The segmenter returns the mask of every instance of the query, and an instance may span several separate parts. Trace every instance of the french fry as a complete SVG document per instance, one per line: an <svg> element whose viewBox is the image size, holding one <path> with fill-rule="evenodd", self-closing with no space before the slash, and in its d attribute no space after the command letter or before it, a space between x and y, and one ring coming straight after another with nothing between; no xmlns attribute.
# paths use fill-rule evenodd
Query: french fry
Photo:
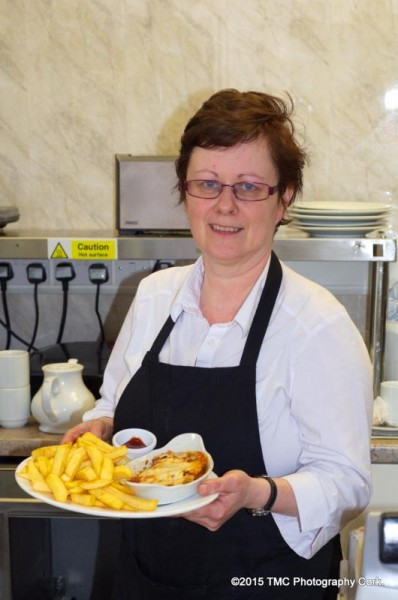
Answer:
<svg viewBox="0 0 398 600"><path fill-rule="evenodd" d="M83 482L82 480L74 480L72 481L64 481L65 486L68 490L73 491L75 488L80 487Z"/></svg>
<svg viewBox="0 0 398 600"><path fill-rule="evenodd" d="M77 448L70 451L68 457L65 467L64 475L66 475L67 481L71 481L75 476L81 467L83 462L87 458L86 448Z"/></svg>
<svg viewBox="0 0 398 600"><path fill-rule="evenodd" d="M113 446L102 440L90 432L85 432L78 440L79 445L85 446L90 445L100 449L102 452L106 453L111 451L115 448Z"/></svg>
<svg viewBox="0 0 398 600"><path fill-rule="evenodd" d="M81 482L80 486L82 490L90 490L94 489L103 488L106 486L109 486L109 480L95 479L97 480L85 482Z"/></svg>
<svg viewBox="0 0 398 600"><path fill-rule="evenodd" d="M43 492L48 493L52 491L44 479L43 481L36 480L32 482L31 481L32 489L36 491L43 493Z"/></svg>
<svg viewBox="0 0 398 600"><path fill-rule="evenodd" d="M121 447L114 448L106 455L110 458L115 462L123 458L127 455L127 447L125 446L119 446Z"/></svg>
<svg viewBox="0 0 398 600"><path fill-rule="evenodd" d="M91 462L91 465L97 476L100 477L101 470L103 463L103 454L100 449L94 446L86 446L85 450Z"/></svg>
<svg viewBox="0 0 398 600"><path fill-rule="evenodd" d="M133 487L124 484L122 480L129 480L132 475L130 469L124 461L128 449L124 446L116 448L90 433L85 433L76 442L44 447L33 450L31 458L27 461L24 467L17 472L18 476L29 481L32 489L38 492L45 492L52 495L57 502L70 503L88 508L93 506L120 511L154 511L157 506L157 501L143 499L136 496Z"/></svg>
<svg viewBox="0 0 398 600"><path fill-rule="evenodd" d="M95 497L105 504L106 506L116 510L121 510L123 506L123 501L118 498L113 494L108 492L104 492L103 490L91 490L90 493Z"/></svg>
<svg viewBox="0 0 398 600"><path fill-rule="evenodd" d="M39 492L49 492L51 491L43 476L40 472L36 465L31 461L29 461L27 469L27 473L33 489Z"/></svg>
<svg viewBox="0 0 398 600"><path fill-rule="evenodd" d="M78 448L70 451L67 462L65 467L64 474L67 476L68 480L73 480L76 474L81 467L82 463L86 459L87 453L85 448Z"/></svg>
<svg viewBox="0 0 398 600"><path fill-rule="evenodd" d="M72 495L71 493L71 498L72 502L85 506L90 507L95 505L96 499L94 496L86 493L73 493Z"/></svg>
<svg viewBox="0 0 398 600"><path fill-rule="evenodd" d="M54 461L51 472L59 477L64 473L70 451L71 451L71 443L63 444L59 445L54 456Z"/></svg>
<svg viewBox="0 0 398 600"><path fill-rule="evenodd" d="M100 474L100 479L105 479L111 481L113 477L113 475L114 467L113 462L106 454L103 459L103 462Z"/></svg>
<svg viewBox="0 0 398 600"><path fill-rule="evenodd" d="M127 465L115 465L113 469L113 480L121 480L130 479L131 475L131 471Z"/></svg>
<svg viewBox="0 0 398 600"><path fill-rule="evenodd" d="M130 486L129 486L119 483L119 481L115 481L112 483L112 487L119 490L123 492L131 495L135 495L135 493L134 489Z"/></svg>
<svg viewBox="0 0 398 600"><path fill-rule="evenodd" d="M88 492L82 488L81 485L78 485L72 488L67 488L67 489L69 493L69 497L71 497L73 493L74 494L84 494Z"/></svg>
<svg viewBox="0 0 398 600"><path fill-rule="evenodd" d="M34 459L35 459L40 456L44 456L49 459L54 457L58 447L57 445L53 445L51 446L41 447L33 450L31 454Z"/></svg>
<svg viewBox="0 0 398 600"><path fill-rule="evenodd" d="M79 470L76 475L78 479L80 479L84 481L94 481L97 477L96 473L95 472L91 466Z"/></svg>
<svg viewBox="0 0 398 600"><path fill-rule="evenodd" d="M47 484L51 490L55 499L59 502L65 503L67 499L68 495L68 491L60 477L54 473L50 473L45 480Z"/></svg>
<svg viewBox="0 0 398 600"><path fill-rule="evenodd" d="M47 457L43 455L44 456L38 456L35 462L36 465L38 469L44 478L50 473L52 469L52 465L48 458Z"/></svg>
<svg viewBox="0 0 398 600"><path fill-rule="evenodd" d="M41 485L38 487L45 488L37 491L50 491L49 487L47 486L43 476L40 472L35 463L32 460L28 462L27 471L30 481L32 485L33 489L35 489L34 484L37 488L38 483Z"/></svg>
<svg viewBox="0 0 398 600"><path fill-rule="evenodd" d="M106 509L110 507L108 507L102 502L97 498L95 498L94 506L97 507L104 508Z"/></svg>
<svg viewBox="0 0 398 600"><path fill-rule="evenodd" d="M125 492L120 490L120 488L116 488L112 485L104 489L105 492L108 492L120 499L124 504L137 511L151 511L155 510L158 504L156 500L151 500L138 497Z"/></svg>

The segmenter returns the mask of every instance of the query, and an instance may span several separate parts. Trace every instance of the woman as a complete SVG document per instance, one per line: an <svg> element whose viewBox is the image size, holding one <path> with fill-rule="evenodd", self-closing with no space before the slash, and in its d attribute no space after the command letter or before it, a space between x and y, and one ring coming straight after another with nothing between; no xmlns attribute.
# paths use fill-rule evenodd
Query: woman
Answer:
<svg viewBox="0 0 398 600"><path fill-rule="evenodd" d="M261 93L224 90L213 95L189 121L182 136L180 155L176 162L179 190L194 239L203 256L193 265L160 271L143 280L122 328L105 373L100 399L82 423L66 434L65 441L73 440L88 430L109 441L113 432L131 426L148 428L157 435L159 447L179 433L193 431L201 434L220 478L203 483L199 491L204 496L218 491L219 497L208 506L178 518L142 520L125 519L115 598L156 599L303 598L335 598L338 590L329 579L338 577L339 529L367 505L370 492L369 438L372 397L371 366L364 343L341 304L327 291L283 266L272 251L273 236L279 224L284 222L285 211L302 189L302 172L307 156L295 139L289 107L280 99Z"/></svg>

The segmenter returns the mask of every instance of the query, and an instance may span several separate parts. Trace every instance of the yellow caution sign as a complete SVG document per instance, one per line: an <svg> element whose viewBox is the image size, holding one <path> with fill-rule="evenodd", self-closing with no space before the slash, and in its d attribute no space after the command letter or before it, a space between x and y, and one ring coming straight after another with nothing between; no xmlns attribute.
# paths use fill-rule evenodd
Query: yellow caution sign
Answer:
<svg viewBox="0 0 398 600"><path fill-rule="evenodd" d="M71 249L71 254L70 258L74 260L113 260L117 259L117 244L115 239L90 239L88 240L72 240L70 245Z"/></svg>
<svg viewBox="0 0 398 600"><path fill-rule="evenodd" d="M68 258L68 256L60 242L58 242L55 247L51 254L50 258L55 259L63 259Z"/></svg>
<svg viewBox="0 0 398 600"><path fill-rule="evenodd" d="M105 239L99 238L95 239L55 238L49 238L48 243L47 254L48 258L66 260L64 259L75 260L102 260L117 260L118 254L117 239Z"/></svg>

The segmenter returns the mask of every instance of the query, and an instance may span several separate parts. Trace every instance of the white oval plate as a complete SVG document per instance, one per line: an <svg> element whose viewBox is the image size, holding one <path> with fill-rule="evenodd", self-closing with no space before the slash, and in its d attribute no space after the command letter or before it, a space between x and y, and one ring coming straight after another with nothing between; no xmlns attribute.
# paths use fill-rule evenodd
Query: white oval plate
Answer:
<svg viewBox="0 0 398 600"><path fill-rule="evenodd" d="M176 516L188 513L208 505L218 497L218 493L203 497L198 494L195 494L184 500L167 505L158 506L156 510L152 512L142 512L120 511L96 507L86 507L71 503L64 503L58 502L48 493L37 492L31 488L30 481L17 475L19 471L24 468L31 457L28 457L18 465L15 475L16 481L21 489L34 498L46 504L73 512L85 514L91 516L135 519L156 518ZM211 478L217 478L216 474L212 472L208 477Z"/></svg>

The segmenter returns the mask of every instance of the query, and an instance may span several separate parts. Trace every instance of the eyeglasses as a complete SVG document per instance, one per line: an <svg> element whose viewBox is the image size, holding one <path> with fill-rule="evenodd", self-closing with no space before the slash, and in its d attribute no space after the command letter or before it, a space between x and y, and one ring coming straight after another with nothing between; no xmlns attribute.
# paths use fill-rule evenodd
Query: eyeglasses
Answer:
<svg viewBox="0 0 398 600"><path fill-rule="evenodd" d="M279 189L279 185L271 186L264 183L250 182L244 181L233 184L223 184L219 181L215 180L192 180L184 182L184 190L191 196L203 199L216 199L221 193L224 187L231 187L235 196L239 200L249 202L254 202L266 200Z"/></svg>

